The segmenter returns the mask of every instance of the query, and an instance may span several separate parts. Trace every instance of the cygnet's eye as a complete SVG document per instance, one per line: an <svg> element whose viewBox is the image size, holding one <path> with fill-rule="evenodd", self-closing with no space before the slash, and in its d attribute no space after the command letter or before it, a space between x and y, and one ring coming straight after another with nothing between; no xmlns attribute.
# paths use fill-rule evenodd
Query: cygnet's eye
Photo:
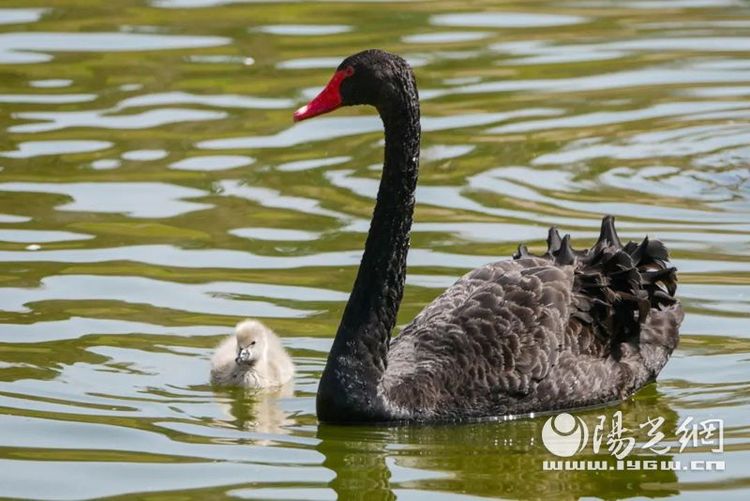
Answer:
<svg viewBox="0 0 750 501"><path fill-rule="evenodd" d="M256 341L253 341L249 344L252 346L254 346L256 343Z"/></svg>

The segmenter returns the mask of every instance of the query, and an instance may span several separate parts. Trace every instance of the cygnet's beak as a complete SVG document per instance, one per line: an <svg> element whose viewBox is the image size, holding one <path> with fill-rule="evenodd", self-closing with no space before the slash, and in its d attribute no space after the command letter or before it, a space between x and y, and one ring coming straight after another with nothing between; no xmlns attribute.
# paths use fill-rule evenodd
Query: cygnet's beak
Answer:
<svg viewBox="0 0 750 501"><path fill-rule="evenodd" d="M239 364L246 362L251 359L251 352L249 348L241 348L235 360L236 363Z"/></svg>

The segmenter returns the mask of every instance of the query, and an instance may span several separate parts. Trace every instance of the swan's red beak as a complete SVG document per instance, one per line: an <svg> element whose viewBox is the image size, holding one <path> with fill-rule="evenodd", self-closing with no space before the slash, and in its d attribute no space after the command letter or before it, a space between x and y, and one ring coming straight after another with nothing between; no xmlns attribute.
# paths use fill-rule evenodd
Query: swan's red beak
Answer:
<svg viewBox="0 0 750 501"><path fill-rule="evenodd" d="M341 83L347 75L343 69L336 72L323 90L312 100L306 105L298 109L293 116L295 121L299 121L314 117L334 110L341 106L342 102L340 91L340 87Z"/></svg>

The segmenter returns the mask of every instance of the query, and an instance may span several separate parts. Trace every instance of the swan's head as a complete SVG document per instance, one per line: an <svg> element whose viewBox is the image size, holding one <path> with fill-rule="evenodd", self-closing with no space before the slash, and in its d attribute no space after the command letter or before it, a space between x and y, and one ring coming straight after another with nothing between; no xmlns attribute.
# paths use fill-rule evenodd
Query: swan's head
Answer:
<svg viewBox="0 0 750 501"><path fill-rule="evenodd" d="M267 330L261 323L254 320L247 320L240 323L236 326L237 353L235 361L238 365L254 366L259 360L265 357L268 345Z"/></svg>
<svg viewBox="0 0 750 501"><path fill-rule="evenodd" d="M381 50L371 49L347 57L339 66L327 85L314 99L294 113L294 121L300 121L330 112L342 106L361 105L371 105L381 110L402 94L402 88L411 87L416 92L412 70L406 61L401 57Z"/></svg>

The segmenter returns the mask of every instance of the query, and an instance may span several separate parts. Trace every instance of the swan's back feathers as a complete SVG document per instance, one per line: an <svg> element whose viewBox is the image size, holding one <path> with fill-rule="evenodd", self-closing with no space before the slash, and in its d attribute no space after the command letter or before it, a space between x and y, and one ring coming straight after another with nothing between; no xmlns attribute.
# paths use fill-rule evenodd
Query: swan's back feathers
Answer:
<svg viewBox="0 0 750 501"><path fill-rule="evenodd" d="M573 317L593 327L595 334L603 340L608 339L615 343L638 339L641 329L651 310L674 305L677 279L676 269L670 265L666 247L659 240L650 240L647 236L640 244L629 242L623 246L615 230L613 216L603 218L599 239L591 248L580 251L572 249L569 234L561 239L556 228L551 228L547 239L548 249L543 255L534 257L546 259L557 266L574 265L575 277L573 288L575 309ZM522 259L532 256L524 247L520 247L513 259Z"/></svg>
<svg viewBox="0 0 750 501"><path fill-rule="evenodd" d="M565 335L572 300L573 268L550 267L544 258L530 258L523 261L502 261L479 268L466 275L429 305L392 341L388 357L388 366L381 387L391 405L391 413L397 416L401 413L413 419L457 419L467 417L501 415L512 411L511 400L527 396L537 383L545 379L556 364L560 347L577 350L568 344L570 340L579 345L579 340Z"/></svg>
<svg viewBox="0 0 750 501"><path fill-rule="evenodd" d="M493 263L469 272L426 307L391 343L385 372L379 390L392 419L430 420L474 418L593 405L625 398L657 376L676 346L682 311L675 299L676 276L662 243L646 239L640 244L629 243L623 246L614 229L612 217L603 220L600 238L591 249L573 250L568 234L562 239L554 227L549 233L547 252L537 257L521 246L514 259Z"/></svg>

